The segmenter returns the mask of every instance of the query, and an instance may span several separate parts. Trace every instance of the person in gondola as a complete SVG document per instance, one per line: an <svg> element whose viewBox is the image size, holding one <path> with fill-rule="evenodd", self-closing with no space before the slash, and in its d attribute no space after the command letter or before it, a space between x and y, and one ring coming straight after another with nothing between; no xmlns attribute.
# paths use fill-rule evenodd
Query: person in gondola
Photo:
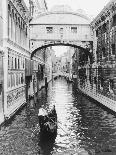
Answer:
<svg viewBox="0 0 116 155"><path fill-rule="evenodd" d="M55 106L54 104L51 110L48 115L49 116L49 120L50 122L55 124L57 121L57 115L55 107Z"/></svg>
<svg viewBox="0 0 116 155"><path fill-rule="evenodd" d="M43 106L39 109L39 113L38 114L40 127L43 127L43 125L45 122L45 121L47 118L48 113L47 112L43 107Z"/></svg>

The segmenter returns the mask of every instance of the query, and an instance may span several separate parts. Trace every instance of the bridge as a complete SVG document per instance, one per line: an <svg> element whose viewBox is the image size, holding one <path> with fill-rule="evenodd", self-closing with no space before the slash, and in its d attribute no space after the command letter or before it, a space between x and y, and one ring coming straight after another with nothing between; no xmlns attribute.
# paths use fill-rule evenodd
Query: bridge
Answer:
<svg viewBox="0 0 116 155"><path fill-rule="evenodd" d="M86 16L82 14L72 12L68 9L63 6L59 6L56 10L52 10L52 12L47 12L39 15L30 22L30 47L32 54L33 57L34 53L43 48L46 48L50 46L63 45L69 46L86 49L86 48L90 46L92 47L93 42L93 38L92 33L90 26L90 19Z"/></svg>

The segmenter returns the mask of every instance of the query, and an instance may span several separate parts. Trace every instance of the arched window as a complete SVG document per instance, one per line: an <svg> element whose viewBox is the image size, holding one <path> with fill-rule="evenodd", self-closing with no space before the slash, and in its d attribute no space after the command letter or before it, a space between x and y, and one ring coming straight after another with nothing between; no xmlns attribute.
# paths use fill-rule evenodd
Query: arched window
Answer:
<svg viewBox="0 0 116 155"><path fill-rule="evenodd" d="M10 57L8 53L8 68L10 68Z"/></svg>
<svg viewBox="0 0 116 155"><path fill-rule="evenodd" d="M20 18L19 16L18 18L18 23L19 29L21 27Z"/></svg>
<svg viewBox="0 0 116 155"><path fill-rule="evenodd" d="M19 73L19 84L21 84L21 75Z"/></svg>
<svg viewBox="0 0 116 155"><path fill-rule="evenodd" d="M23 29L23 21L21 19L21 29Z"/></svg>
<svg viewBox="0 0 116 155"><path fill-rule="evenodd" d="M9 3L8 5L8 10L10 14L11 12L11 7Z"/></svg>
<svg viewBox="0 0 116 155"><path fill-rule="evenodd" d="M25 29L25 23L23 23L23 32Z"/></svg>
<svg viewBox="0 0 116 155"><path fill-rule="evenodd" d="M18 69L20 69L20 61L18 57Z"/></svg>
<svg viewBox="0 0 116 155"><path fill-rule="evenodd" d="M25 63L23 58L23 69L24 69L25 65L24 62Z"/></svg>
<svg viewBox="0 0 116 155"><path fill-rule="evenodd" d="M12 58L12 70L13 68L13 56Z"/></svg>
<svg viewBox="0 0 116 155"><path fill-rule="evenodd" d="M14 9L12 9L12 16L14 20Z"/></svg>
<svg viewBox="0 0 116 155"><path fill-rule="evenodd" d="M15 12L15 21L17 25L17 14Z"/></svg>
<svg viewBox="0 0 116 155"><path fill-rule="evenodd" d="M18 87L18 74L16 74L16 84Z"/></svg>
<svg viewBox="0 0 116 155"><path fill-rule="evenodd" d="M27 36L28 30L27 25L26 27L26 34Z"/></svg>
<svg viewBox="0 0 116 155"><path fill-rule="evenodd" d="M17 58L15 58L15 69L17 69Z"/></svg>
<svg viewBox="0 0 116 155"><path fill-rule="evenodd" d="M21 73L21 83L22 85L24 81L23 78L23 73Z"/></svg>

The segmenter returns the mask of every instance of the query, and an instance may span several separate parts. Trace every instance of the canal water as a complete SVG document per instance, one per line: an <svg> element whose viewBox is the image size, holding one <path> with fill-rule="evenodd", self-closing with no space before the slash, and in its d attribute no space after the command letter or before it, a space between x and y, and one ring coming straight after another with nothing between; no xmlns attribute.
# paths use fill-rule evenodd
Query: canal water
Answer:
<svg viewBox="0 0 116 155"><path fill-rule="evenodd" d="M28 103L14 116L1 127L0 132L0 155L69 155L73 154L77 155L79 154L74 152L80 152L80 155L116 155L116 114L104 107L100 104L93 100L85 96L76 89L74 84L68 83L63 77L49 83L47 91L44 89L41 90L36 98ZM43 143L39 142L37 126L38 122L38 115L37 117L39 106L43 105L48 108L50 108L52 104L55 104L56 110L58 117L58 127L57 136L54 142L45 142Z"/></svg>

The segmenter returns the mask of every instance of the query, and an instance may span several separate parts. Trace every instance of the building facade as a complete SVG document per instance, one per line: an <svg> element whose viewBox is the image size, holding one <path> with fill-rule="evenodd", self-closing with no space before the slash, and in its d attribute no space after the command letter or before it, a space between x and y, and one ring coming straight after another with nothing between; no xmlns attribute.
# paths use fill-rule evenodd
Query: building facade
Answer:
<svg viewBox="0 0 116 155"><path fill-rule="evenodd" d="M89 58L86 59L83 64L83 68L85 73L85 78L81 80L84 80L83 85L79 85L80 89L88 95L95 99L106 106L114 111L116 111L116 4L115 0L111 0L98 15L91 23L91 27L93 32L94 41L93 42L93 54L94 60L92 63Z"/></svg>
<svg viewBox="0 0 116 155"><path fill-rule="evenodd" d="M3 46L4 52L3 58L4 86L3 85L4 92L4 104L3 102L4 108L4 116L5 118L9 117L22 105L26 102L25 89L25 61L26 59L30 59L29 44L28 29L29 31L29 12L23 0L22 1L18 0L19 1L7 0L2 0L2 8L5 8L2 10L3 22L3 39L2 37L3 42Z"/></svg>

